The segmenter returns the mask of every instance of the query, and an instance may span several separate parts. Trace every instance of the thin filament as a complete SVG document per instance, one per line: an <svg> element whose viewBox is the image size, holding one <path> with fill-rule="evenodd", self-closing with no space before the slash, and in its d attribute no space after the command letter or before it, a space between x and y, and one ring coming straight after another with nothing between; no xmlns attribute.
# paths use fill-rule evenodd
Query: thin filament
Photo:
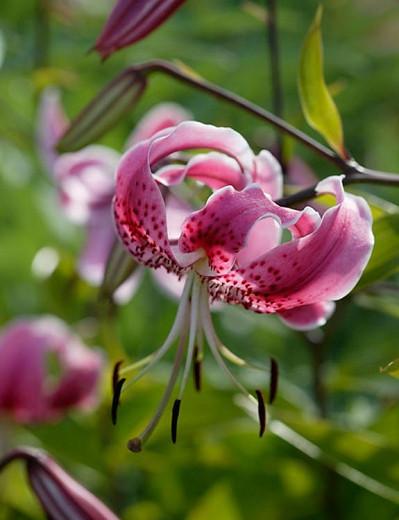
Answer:
<svg viewBox="0 0 399 520"><path fill-rule="evenodd" d="M241 392L254 403L258 403L257 399L249 393L246 389L237 379L225 363L219 351L217 335L213 327L212 321L210 313L207 288L204 285L204 289L202 293L201 304L201 308L200 306L202 324L206 339L213 355L220 368L226 373L233 383L238 389Z"/></svg>
<svg viewBox="0 0 399 520"><path fill-rule="evenodd" d="M124 387L124 391L134 383L141 379L168 351L178 336L181 331L183 323L186 319L188 309L190 305L189 302L189 298L193 277L191 273L187 277L174 323L165 341L161 347L147 358L150 358L147 365L143 370L131 379ZM121 370L121 374L124 374L126 370L131 368L129 367ZM140 361L143 363L146 358ZM136 365L141 362L137 362Z"/></svg>
<svg viewBox="0 0 399 520"><path fill-rule="evenodd" d="M198 317L200 304L201 286L200 280L196 277L193 282L193 286L191 302L190 324L189 337L186 358L186 362L184 368L183 375L179 391L178 398L180 400L182 399L189 376L194 353L195 342L197 334L198 324Z"/></svg>
<svg viewBox="0 0 399 520"><path fill-rule="evenodd" d="M131 451L140 451L141 447L148 439L159 422L163 414L168 403L177 379L185 349L187 338L188 320L186 320L183 326L171 373L167 386L162 397L161 401L155 414L141 434L136 438L129 441L128 445L129 447L133 445L136 448Z"/></svg>

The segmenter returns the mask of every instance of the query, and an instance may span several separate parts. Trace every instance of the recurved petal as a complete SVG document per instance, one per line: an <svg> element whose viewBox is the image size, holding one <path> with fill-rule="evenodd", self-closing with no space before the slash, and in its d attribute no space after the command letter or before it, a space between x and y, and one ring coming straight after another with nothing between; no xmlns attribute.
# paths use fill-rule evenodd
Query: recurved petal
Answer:
<svg viewBox="0 0 399 520"><path fill-rule="evenodd" d="M280 164L272 154L266 150L262 150L255 158L255 163L252 178L252 182L259 184L265 193L269 194L273 200L282 197L283 183L283 178Z"/></svg>
<svg viewBox="0 0 399 520"><path fill-rule="evenodd" d="M324 325L334 312L336 306L334 301L326 301L293 308L289 310L280 312L279 316L283 322L291 328L303 331L310 330Z"/></svg>
<svg viewBox="0 0 399 520"><path fill-rule="evenodd" d="M178 9L186 0L118 0L118 1L111 13L102 32L96 42L95 47L101 56L105 58L117 50L138 41L154 30Z"/></svg>
<svg viewBox="0 0 399 520"><path fill-rule="evenodd" d="M150 158L151 164L155 164L165 157L175 152L185 150L206 148L224 153L236 160L243 170L249 174L252 170L254 162L254 155L247 142L240 134L230 128L218 127L193 121L188 121L181 123L169 133L153 140L150 152Z"/></svg>
<svg viewBox="0 0 399 520"><path fill-rule="evenodd" d="M140 120L128 139L127 142L126 148L129 148L136 144L153 136L160 131L169 128L173 127L184 121L192 119L191 113L176 103L169 102L171 103L162 103L155 106L145 114L145 116Z"/></svg>
<svg viewBox="0 0 399 520"><path fill-rule="evenodd" d="M248 177L244 174L237 161L226 155L216 152L210 152L205 154L198 154L191 158L186 166L176 165L172 165L164 167L157 172L156 177L161 183L167 186L171 186L179 184L187 177L192 178L206 185L215 190L225 186L230 185L239 190L243 189L248 182Z"/></svg>
<svg viewBox="0 0 399 520"><path fill-rule="evenodd" d="M319 222L318 215L312 210L308 209L300 211L280 207L271 200L257 184L251 184L241 191L237 191L230 186L220 189L210 197L205 207L195 212L185 221L179 243L180 250L185 254L200 250L205 252L208 262L198 268L202 274L207 275L227 273L232 267L238 255L247 244L248 235L257 221L270 217L284 227L290 228L295 236L304 235L313 231ZM257 246L252 249L253 254L258 254L259 250ZM264 253L270 245L270 242L265 244ZM260 226L256 229L264 231L264 226ZM246 253L251 254L247 249Z"/></svg>
<svg viewBox="0 0 399 520"><path fill-rule="evenodd" d="M153 268L164 266L167 271L180 272L181 268L176 261L169 245L165 204L158 186L152 175L148 159L150 140L138 144L124 155L118 167L117 172L116 192L114 202L114 210L115 220L118 232L123 242L137 261Z"/></svg>
<svg viewBox="0 0 399 520"><path fill-rule="evenodd" d="M331 177L319 183L318 192L331 192L336 196L337 204L326 211L319 226L311 233L283 244L270 251L245 268L233 272L212 281L210 289L214 297L233 303L240 303L257 312L282 312L293 308L342 298L354 287L369 259L374 242L371 226L372 222L369 207L362 197L344 194L341 177Z"/></svg>

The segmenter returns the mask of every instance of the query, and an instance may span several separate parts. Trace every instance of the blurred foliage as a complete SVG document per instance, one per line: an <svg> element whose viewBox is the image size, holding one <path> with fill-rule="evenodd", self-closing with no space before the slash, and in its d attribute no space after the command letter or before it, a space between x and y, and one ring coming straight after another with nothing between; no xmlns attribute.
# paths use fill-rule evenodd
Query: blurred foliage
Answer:
<svg viewBox="0 0 399 520"><path fill-rule="evenodd" d="M253 315L239 308L224 308L214 320L226 344L240 355L264 364L271 355L279 360L281 371L280 394L270 413L328 455L392 490L391 498L337 475L332 484L322 458L313 457L299 446L270 431L259 441L255 423L232 402L233 390L211 361L205 360L205 390L199 395L189 390L182 405L178 445L170 444L168 419L164 420L143 453L136 455L126 452L126 440L143 426L160 397L167 366L158 367L123 400L118 427L112 428L109 416L109 380L104 380L104 400L93 415L74 414L58 423L21 429L4 421L0 436L2 450L20 443L42 446L126 520L200 519L285 519L335 518L392 519L399 511L393 495L399 491L398 380L379 370L397 357L398 317L397 253L399 189L361 186L352 191L365 194L374 205L377 249L355 296L342 301L326 328L307 337L287 329L274 317ZM157 347L168 332L176 307L147 275L134 299L119 310L115 324L98 320L97 291L78 279L74 262L84 234L65 221L57 206L54 187L39 161L35 143L37 102L42 88L53 83L61 88L69 116L75 116L109 80L130 64L155 57L180 60L206 78L228 87L265 107L270 105L270 85L262 2L234 0L189 0L165 26L134 47L120 52L102 64L96 54L88 54L112 3L107 0L29 0L1 3L0 50L1 79L0 86L0 187L1 272L0 319L2 324L18 315L53 313L70 322L88 343L114 349L119 341L132 358L138 358ZM326 79L342 116L347 147L359 162L378 169L399 171L398 47L399 7L395 0L327 0L324 5L323 28ZM235 127L257 148L273 144L273 131L248 115L157 74L136 109L103 138L103 142L120 150L137 119L152 105L163 100L174 100L188 107L200 121ZM279 0L279 16L286 115L289 121L317 137L302 119L297 91L297 77L300 49L318 3ZM43 517L18 468L11 468L0 478L0 519L38 519ZM322 368L328 395L329 420L316 420L312 368L322 337L326 361ZM319 178L334 173L334 168L298 145L294 150L311 165ZM238 375L251 388L267 386L267 375L246 369ZM36 254L50 247L52 262L43 270ZM331 492L338 512L331 507Z"/></svg>

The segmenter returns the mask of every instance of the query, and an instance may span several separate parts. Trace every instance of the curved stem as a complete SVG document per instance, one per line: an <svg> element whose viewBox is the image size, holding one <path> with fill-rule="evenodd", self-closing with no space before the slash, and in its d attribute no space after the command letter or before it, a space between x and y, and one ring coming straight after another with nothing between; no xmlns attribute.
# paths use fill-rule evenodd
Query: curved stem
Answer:
<svg viewBox="0 0 399 520"><path fill-rule="evenodd" d="M267 122L279 130L288 135L301 142L306 146L337 166L343 171L349 170L347 162L330 149L298 129L294 127L279 117L242 97L232 92L214 84L194 74L190 74L177 66L163 60L153 60L132 66L128 69L131 73L147 75L156 72L160 72L168 75L180 81L196 88L218 99L224 100L257 117Z"/></svg>
<svg viewBox="0 0 399 520"><path fill-rule="evenodd" d="M199 77L193 73L188 72L164 60L153 60L129 67L123 74L130 72L138 77L156 72L161 72L208 94L218 99L224 100L270 124L282 132L294 138L339 168L339 170L347 176L345 180L346 184L355 183L366 183L399 185L399 175L369 169L361 166L351 158L347 159L342 158L332 150L288 123L276 115L264 109L242 97L232 92ZM310 188L302 193L302 200L306 200L315 196L315 192Z"/></svg>

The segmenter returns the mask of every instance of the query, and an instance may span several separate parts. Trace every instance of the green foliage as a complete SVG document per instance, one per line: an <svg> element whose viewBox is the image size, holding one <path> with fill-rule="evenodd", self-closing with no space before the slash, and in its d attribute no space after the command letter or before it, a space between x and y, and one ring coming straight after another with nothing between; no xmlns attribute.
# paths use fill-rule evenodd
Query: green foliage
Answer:
<svg viewBox="0 0 399 520"><path fill-rule="evenodd" d="M334 101L327 87L324 79L323 62L323 52L321 34L321 27L322 9L320 5L307 35L303 46L300 60L299 77L299 89L301 102L303 111L308 124L320 133L339 155L345 156L342 125L340 116Z"/></svg>
<svg viewBox="0 0 399 520"><path fill-rule="evenodd" d="M397 357L397 292L388 299L373 282L383 281L397 287L398 218L392 211L399 195L394 189L370 187L367 195L374 205L376 246L372 258L353 301L341 302L335 317L324 331L327 337L324 376L328 394L329 421L314 420L311 348L303 336L287 329L274 317L249 314L244 309L229 307L215 314L215 325L227 346L239 355L268 367L269 355L278 359L282 376L276 404L268 410L271 421L280 420L328 456L314 459L271 429L259 440L257 424L233 403L234 390L206 355L204 389L200 395L189 389L182 405L177 446L171 446L169 416L165 418L143 453L135 455L126 451L126 439L140 431L161 397L171 358L123 397L117 427L111 426L109 374L105 377L101 403L95 414L73 414L57 423L25 428L2 422L1 449L18 444L36 445L48 450L76 478L107 502L123 520L170 520L212 518L298 520L325 517L326 463L340 462L391 489L398 490L397 380L379 369ZM147 39L101 63L95 54L86 55L103 23L111 2L88 1L76 2L52 2L48 61L33 67L36 42L33 26L34 1L0 3L4 59L0 87L0 191L1 271L0 310L1 325L21 314L55 313L76 328L88 344L116 352L121 344L131 359L139 359L159 346L170 328L176 308L147 274L135 298L119 310L116 322L103 322L98 311L98 291L78 279L75 260L84 239L84 231L67 223L59 210L52 180L38 161L35 139L38 93L51 83L61 88L68 115L72 118L115 76L128 65L153 58L179 59L202 75L270 109L270 85L263 23L242 8L241 0L188 1L176 15ZM399 163L397 100L399 69L397 50L398 7L394 3L341 1L325 3L323 34L327 51L326 76L340 81L339 103L345 122L345 141L355 157L370 166L397 172ZM100 141L120 151L134 125L146 110L159 101L176 101L187 107L201 121L236 127L255 148L272 146L275 132L250 116L157 74L138 103ZM316 2L279 1L279 17L286 114L296 125L301 125L296 79L304 28L316 7ZM397 515L397 503L339 473L336 483L340 519L392 519ZM39 520L43 516L17 465L0 476L0 519ZM42 247L51 247L59 256L54 270L40 277L32 272L32 261ZM268 373L237 369L237 376L251 388L267 389ZM305 159L321 179L332 172L331 167L298 146L293 153ZM356 193L363 194L366 188L357 186Z"/></svg>
<svg viewBox="0 0 399 520"><path fill-rule="evenodd" d="M377 281L382 280L390 276L399 270L399 212L376 219L373 225L373 230L375 237L375 246L370 260L361 279L358 284L357 288L363 288Z"/></svg>

